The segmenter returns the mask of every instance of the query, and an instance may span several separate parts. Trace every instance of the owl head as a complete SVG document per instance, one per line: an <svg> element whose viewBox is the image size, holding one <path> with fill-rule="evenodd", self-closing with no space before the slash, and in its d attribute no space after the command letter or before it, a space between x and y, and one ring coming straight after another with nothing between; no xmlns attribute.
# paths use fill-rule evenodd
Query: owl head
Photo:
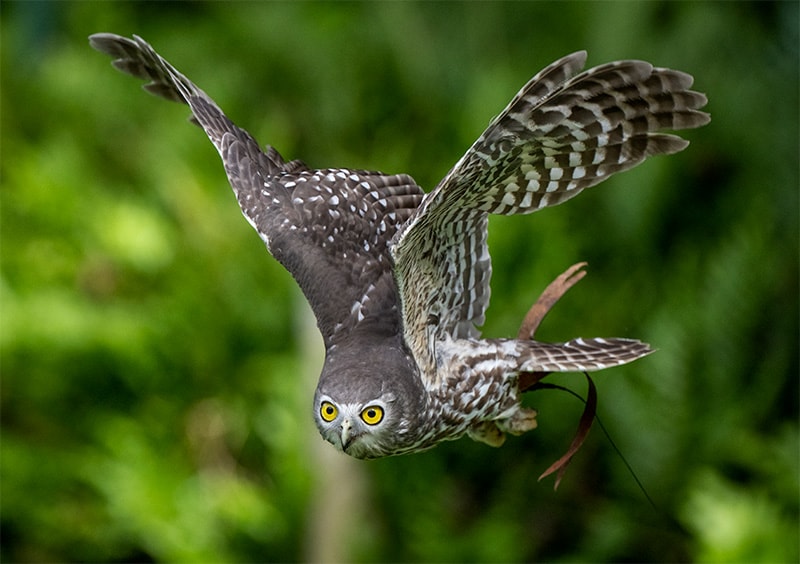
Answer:
<svg viewBox="0 0 800 564"><path fill-rule="evenodd" d="M408 447L420 418L423 392L416 366L407 351L400 347L382 347L373 354L361 344L358 351L335 347L328 352L314 399L315 422L323 438L345 453L357 458L368 459L400 453Z"/></svg>

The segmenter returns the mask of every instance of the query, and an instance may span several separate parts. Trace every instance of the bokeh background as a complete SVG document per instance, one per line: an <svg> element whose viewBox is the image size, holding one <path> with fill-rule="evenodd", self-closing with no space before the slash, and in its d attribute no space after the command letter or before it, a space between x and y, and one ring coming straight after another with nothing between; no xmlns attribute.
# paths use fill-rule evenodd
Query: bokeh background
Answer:
<svg viewBox="0 0 800 564"><path fill-rule="evenodd" d="M2 561L240 562L245 561L798 561L798 2L285 3L23 2L0 3L2 50L0 341L2 423L0 521ZM693 144L681 154L654 159L555 209L492 221L493 298L484 335L512 336L528 307L548 282L572 263L587 259L590 274L556 306L537 335L546 341L588 336L631 336L651 342L659 352L630 366L597 373L600 418L654 500L652 508L607 438L596 427L557 491L536 477L568 447L583 405L562 392L540 391L527 398L540 412L540 428L496 450L464 439L418 455L367 462L349 460L322 442L312 424L311 400L322 357L322 344L300 293L239 213L214 150L201 131L186 122L187 109L147 95L88 46L87 35L101 31L140 35L217 100L232 119L289 158L302 158L315 167L340 166L409 173L429 191L532 74L561 55L587 48L590 65L634 57L693 73L696 89L709 95L710 126L684 134ZM560 375L552 380L585 394L582 375Z"/></svg>

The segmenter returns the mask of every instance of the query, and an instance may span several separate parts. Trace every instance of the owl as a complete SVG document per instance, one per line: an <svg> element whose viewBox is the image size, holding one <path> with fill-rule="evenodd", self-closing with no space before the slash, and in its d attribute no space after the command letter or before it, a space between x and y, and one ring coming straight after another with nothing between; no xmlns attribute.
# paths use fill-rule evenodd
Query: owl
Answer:
<svg viewBox="0 0 800 564"><path fill-rule="evenodd" d="M464 435L498 447L508 433L518 435L536 427L536 412L521 405L520 373L591 371L627 364L652 352L647 343L623 338L579 338L562 343L547 343L529 339L482 339L479 332L490 298L491 261L486 240L489 214L525 214L564 202L616 173L631 169L650 156L676 153L689 145L685 139L661 131L694 128L707 124L710 115L699 110L708 102L704 95L691 90L692 76L637 60L617 61L585 70L586 52L580 51L557 60L532 77L432 191L425 193L409 175L337 168L313 169L298 160L287 161L270 145L263 150L251 135L231 122L213 100L165 60L145 40L103 33L90 36L90 46L113 57L116 69L148 81L143 88L152 93L190 106L193 121L201 126L218 151L241 210L273 255L294 277L311 306L324 341L325 359L314 398L314 419L323 438L348 455L364 459L418 452Z"/></svg>

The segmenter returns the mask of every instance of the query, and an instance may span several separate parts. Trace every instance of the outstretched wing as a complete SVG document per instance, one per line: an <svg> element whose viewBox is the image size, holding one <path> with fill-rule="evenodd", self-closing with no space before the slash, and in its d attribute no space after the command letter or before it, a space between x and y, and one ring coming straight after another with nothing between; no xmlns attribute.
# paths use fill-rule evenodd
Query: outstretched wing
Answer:
<svg viewBox="0 0 800 564"><path fill-rule="evenodd" d="M693 77L680 71L658 68L642 61L620 61L599 66L574 76L585 64L586 52L579 52L560 59L532 78L430 194L396 235L391 248L401 300L405 337L418 362L424 367L434 367L436 342L443 339L475 337L489 302L490 259L486 242L487 215L527 213L563 202L614 174L631 168L652 155L676 153L686 147L688 142L676 136L658 132L664 129L677 130L698 127L710 121L707 114L697 110L706 104L705 95L689 90ZM435 374L435 370L422 370L423 374Z"/></svg>
<svg viewBox="0 0 800 564"><path fill-rule="evenodd" d="M114 66L124 72L151 82L143 86L147 91L171 100L188 104L193 114L192 119L202 127L220 154L229 180L245 217L257 231L271 252L295 278L311 305L328 348L359 327L374 335L398 333L400 324L396 293L387 245L401 223L405 222L420 202L424 193L408 175L388 176L378 172L343 170L311 170L299 161L286 162L272 147L263 152L251 135L231 122L213 100L155 52L147 42L136 36L132 39L105 33L90 36L90 43L94 48L115 58Z"/></svg>

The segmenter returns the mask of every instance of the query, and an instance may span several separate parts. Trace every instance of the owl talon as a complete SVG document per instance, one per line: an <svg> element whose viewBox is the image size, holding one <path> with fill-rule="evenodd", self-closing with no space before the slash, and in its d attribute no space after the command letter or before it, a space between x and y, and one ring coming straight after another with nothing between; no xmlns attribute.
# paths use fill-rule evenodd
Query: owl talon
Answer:
<svg viewBox="0 0 800 564"><path fill-rule="evenodd" d="M482 442L493 447L501 447L505 441L505 434L494 421L484 421L474 424L468 431L468 436L472 439L478 442Z"/></svg>
<svg viewBox="0 0 800 564"><path fill-rule="evenodd" d="M536 410L525 408L519 408L512 416L497 422L500 429L505 432L514 435L520 435L531 430L535 429L538 425L536 418L538 414Z"/></svg>

